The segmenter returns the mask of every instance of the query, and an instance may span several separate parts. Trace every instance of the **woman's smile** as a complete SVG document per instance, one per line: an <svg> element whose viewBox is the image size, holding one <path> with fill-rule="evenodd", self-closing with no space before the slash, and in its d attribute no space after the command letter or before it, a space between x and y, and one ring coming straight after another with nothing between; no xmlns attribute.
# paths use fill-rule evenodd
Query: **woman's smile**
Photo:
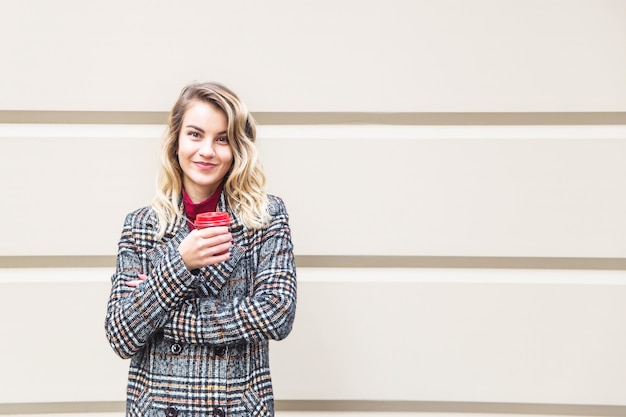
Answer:
<svg viewBox="0 0 626 417"><path fill-rule="evenodd" d="M210 170L214 169L217 165L217 164L207 162L197 161L193 163L200 169L203 170Z"/></svg>

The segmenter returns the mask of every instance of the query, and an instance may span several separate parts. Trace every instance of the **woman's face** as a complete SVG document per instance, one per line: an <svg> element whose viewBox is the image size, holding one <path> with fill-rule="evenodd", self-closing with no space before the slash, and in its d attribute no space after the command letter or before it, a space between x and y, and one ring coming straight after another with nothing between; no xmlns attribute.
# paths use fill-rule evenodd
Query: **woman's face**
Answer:
<svg viewBox="0 0 626 417"><path fill-rule="evenodd" d="M225 113L214 105L199 101L192 101L188 106L184 114L178 140L178 160L183 172L183 186L192 201L196 203L206 200L216 189L230 169L233 162L233 155L227 134L227 118Z"/></svg>

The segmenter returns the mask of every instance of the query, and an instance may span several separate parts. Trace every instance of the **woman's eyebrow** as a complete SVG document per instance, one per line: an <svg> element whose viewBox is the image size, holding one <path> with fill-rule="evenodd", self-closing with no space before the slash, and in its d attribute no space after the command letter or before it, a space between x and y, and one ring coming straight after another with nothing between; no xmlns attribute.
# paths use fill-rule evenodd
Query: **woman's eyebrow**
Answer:
<svg viewBox="0 0 626 417"><path fill-rule="evenodd" d="M201 133L205 133L205 131L199 127L196 126L191 124L189 124L184 127L189 128L190 128L200 131Z"/></svg>

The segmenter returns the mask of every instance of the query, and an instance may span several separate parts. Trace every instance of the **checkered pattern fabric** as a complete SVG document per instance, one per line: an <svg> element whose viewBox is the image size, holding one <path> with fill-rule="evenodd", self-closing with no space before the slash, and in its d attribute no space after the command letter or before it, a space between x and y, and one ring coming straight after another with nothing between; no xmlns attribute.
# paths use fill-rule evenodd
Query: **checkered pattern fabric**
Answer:
<svg viewBox="0 0 626 417"><path fill-rule="evenodd" d="M105 323L107 337L114 351L123 358L131 358L127 394L127 416L168 416L172 417L217 415L236 416L272 416L274 412L272 387L269 368L268 341L284 339L291 331L296 311L296 271L287 211L281 199L270 195L271 224L262 230L249 230L239 222L236 213L231 212L231 230L234 241L230 259L220 264L207 266L191 272L185 266L177 248L188 232L184 219L161 239L156 239L156 217L150 208L138 209L127 216L123 228ZM125 285L127 281L136 279L140 272L150 277L135 288ZM222 194L217 211L229 211Z"/></svg>

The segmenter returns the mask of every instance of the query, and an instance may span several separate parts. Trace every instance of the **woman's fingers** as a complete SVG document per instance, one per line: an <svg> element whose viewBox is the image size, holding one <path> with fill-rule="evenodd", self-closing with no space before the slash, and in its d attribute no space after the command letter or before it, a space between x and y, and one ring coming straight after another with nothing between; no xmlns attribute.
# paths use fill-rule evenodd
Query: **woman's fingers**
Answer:
<svg viewBox="0 0 626 417"><path fill-rule="evenodd" d="M208 238L217 236L221 236L230 235L230 228L225 226L220 226L216 227L211 227L200 229L196 229L199 236L203 238Z"/></svg>
<svg viewBox="0 0 626 417"><path fill-rule="evenodd" d="M126 283L127 286L132 287L136 287L149 277L146 274L138 273L138 277L139 279L128 281Z"/></svg>
<svg viewBox="0 0 626 417"><path fill-rule="evenodd" d="M230 249L232 246L232 236L227 227L214 227L192 231L180 244L178 248L184 263L189 270L197 269L203 266L219 263L227 260L230 256Z"/></svg>

